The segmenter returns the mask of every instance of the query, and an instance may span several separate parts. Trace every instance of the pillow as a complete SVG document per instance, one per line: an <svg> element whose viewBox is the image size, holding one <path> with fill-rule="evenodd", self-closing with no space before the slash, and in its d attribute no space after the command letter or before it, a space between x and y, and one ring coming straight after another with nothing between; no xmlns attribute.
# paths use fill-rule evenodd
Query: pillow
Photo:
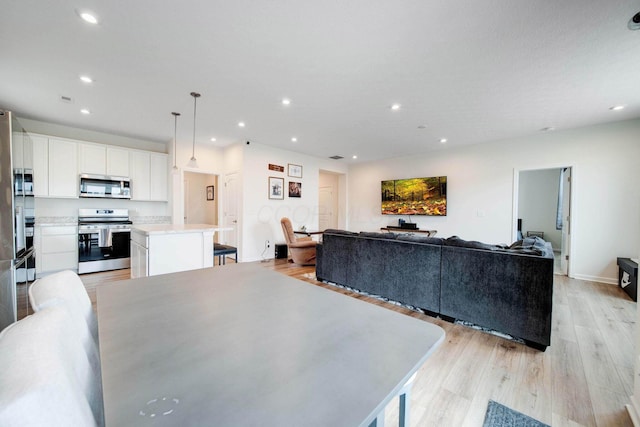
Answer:
<svg viewBox="0 0 640 427"><path fill-rule="evenodd" d="M358 233L345 230L335 229L327 229L322 233L325 234L344 235L358 235Z"/></svg>
<svg viewBox="0 0 640 427"><path fill-rule="evenodd" d="M476 249L491 250L497 250L501 248L497 246L476 241L467 241L456 236L452 236L442 241L444 246L452 246L468 248Z"/></svg>
<svg viewBox="0 0 640 427"><path fill-rule="evenodd" d="M547 252L547 242L541 238L537 236L532 236L515 242L509 246L509 249L515 252L529 254L542 255Z"/></svg>

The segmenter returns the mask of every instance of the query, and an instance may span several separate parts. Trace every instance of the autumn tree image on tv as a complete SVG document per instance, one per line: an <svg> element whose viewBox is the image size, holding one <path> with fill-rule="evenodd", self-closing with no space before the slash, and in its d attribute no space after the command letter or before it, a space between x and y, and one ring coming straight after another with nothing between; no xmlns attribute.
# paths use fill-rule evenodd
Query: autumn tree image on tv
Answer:
<svg viewBox="0 0 640 427"><path fill-rule="evenodd" d="M447 211L447 202L446 198L447 182L447 176L442 176L438 177L418 178L381 181L382 198L382 214L391 215L424 215L445 216Z"/></svg>

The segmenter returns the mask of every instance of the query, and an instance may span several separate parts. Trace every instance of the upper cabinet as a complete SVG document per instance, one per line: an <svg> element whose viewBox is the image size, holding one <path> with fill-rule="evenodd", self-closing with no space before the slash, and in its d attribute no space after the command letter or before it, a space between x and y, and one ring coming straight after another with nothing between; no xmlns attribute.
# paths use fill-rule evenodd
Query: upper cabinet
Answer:
<svg viewBox="0 0 640 427"><path fill-rule="evenodd" d="M91 174L126 177L129 177L130 173L129 149L115 147L99 144L79 143L79 174Z"/></svg>
<svg viewBox="0 0 640 427"><path fill-rule="evenodd" d="M49 179L49 166L48 168L49 155L48 138L43 136L31 135L33 150L32 156L33 162L33 187L34 196L39 197L48 197Z"/></svg>
<svg viewBox="0 0 640 427"><path fill-rule="evenodd" d="M168 185L168 175L167 171L168 165L168 155L159 153L150 153L150 200L157 201L168 201L168 193L167 189Z"/></svg>
<svg viewBox="0 0 640 427"><path fill-rule="evenodd" d="M78 198L80 174L88 174L127 177L131 178L131 199L146 201L168 201L168 154L158 153L94 143L54 138L38 135L30 135L28 151L30 155L20 155L27 161L33 165L34 195L40 197Z"/></svg>
<svg viewBox="0 0 640 427"><path fill-rule="evenodd" d="M106 175L106 146L103 145L79 143L79 174L89 174Z"/></svg>
<svg viewBox="0 0 640 427"><path fill-rule="evenodd" d="M49 157L48 161L49 173L49 197L70 198L77 198L79 189L78 178L78 143L66 140L61 140L49 138Z"/></svg>
<svg viewBox="0 0 640 427"><path fill-rule="evenodd" d="M107 146L106 151L106 174L111 176L130 177L130 150L122 148Z"/></svg>
<svg viewBox="0 0 640 427"><path fill-rule="evenodd" d="M24 132L13 132L12 143L12 153L13 167L16 169L33 169L33 143L29 135Z"/></svg>
<svg viewBox="0 0 640 427"><path fill-rule="evenodd" d="M155 201L167 201L168 197L167 184L168 184L167 163L168 155L160 153L145 152L132 150L130 158L130 171L132 200Z"/></svg>
<svg viewBox="0 0 640 427"><path fill-rule="evenodd" d="M131 151L130 162L131 195L131 200L150 200L150 153L141 151Z"/></svg>

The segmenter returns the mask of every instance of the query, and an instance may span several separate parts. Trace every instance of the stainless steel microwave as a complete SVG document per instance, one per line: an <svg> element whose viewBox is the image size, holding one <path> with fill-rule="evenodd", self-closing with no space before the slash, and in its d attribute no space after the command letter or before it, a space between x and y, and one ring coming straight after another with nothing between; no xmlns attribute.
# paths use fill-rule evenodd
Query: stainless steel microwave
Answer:
<svg viewBox="0 0 640 427"><path fill-rule="evenodd" d="M86 174L80 174L80 180L79 196L87 198L107 198L130 199L131 197L130 179L126 177L109 176Z"/></svg>

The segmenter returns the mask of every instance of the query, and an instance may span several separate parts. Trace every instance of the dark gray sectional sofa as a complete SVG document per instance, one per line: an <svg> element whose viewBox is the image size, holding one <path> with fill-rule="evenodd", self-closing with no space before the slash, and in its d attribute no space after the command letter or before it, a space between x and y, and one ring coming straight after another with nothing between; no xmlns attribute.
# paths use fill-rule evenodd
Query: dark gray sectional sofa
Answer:
<svg viewBox="0 0 640 427"><path fill-rule="evenodd" d="M551 245L538 238L529 238L508 247L463 240L456 237L445 239L402 233L351 232L342 230L325 230L322 243L317 244L316 275L318 280L335 283L406 304L450 320L461 320L522 339L528 345L543 351L550 343L554 261Z"/></svg>

